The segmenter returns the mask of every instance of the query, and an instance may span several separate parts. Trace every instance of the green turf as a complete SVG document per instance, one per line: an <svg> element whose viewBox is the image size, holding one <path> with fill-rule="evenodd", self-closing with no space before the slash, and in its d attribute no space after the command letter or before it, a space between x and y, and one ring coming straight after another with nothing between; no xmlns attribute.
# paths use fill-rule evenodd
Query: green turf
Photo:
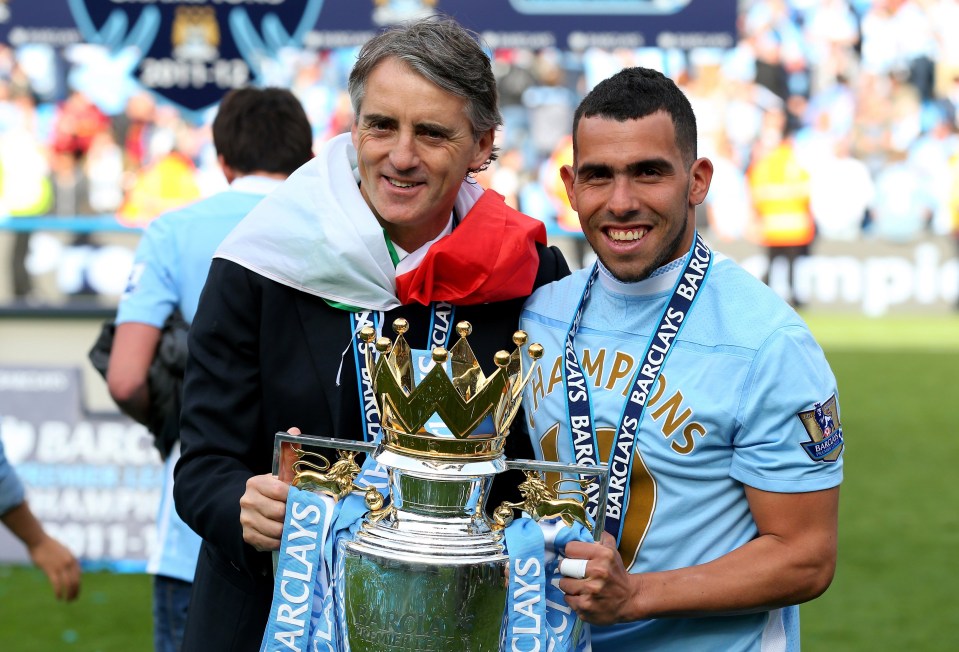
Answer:
<svg viewBox="0 0 959 652"><path fill-rule="evenodd" d="M0 650L6 652L149 652L153 649L151 608L152 594L151 577L143 574L117 574L103 571L83 573L81 596L73 603L56 602L44 575L35 568L0 566Z"/></svg>
<svg viewBox="0 0 959 652"><path fill-rule="evenodd" d="M953 315L927 318L890 317L877 320L851 316L804 315L825 349L839 382L842 425L846 436L845 479L841 492L840 550L836 580L824 596L801 607L804 652L944 651L959 650L959 600L955 586L959 581L959 488L954 467L959 461L956 376L959 372L959 317ZM150 584L148 576L86 573L81 600L69 606L55 603L43 577L34 570L0 567L0 652L116 651L135 652L151 650Z"/></svg>
<svg viewBox="0 0 959 652"><path fill-rule="evenodd" d="M840 387L840 405L846 445L843 485L841 489L839 565L833 584L822 598L801 607L804 651L864 651L889 650L934 651L959 650L959 601L956 597L957 569L956 555L959 550L959 489L954 466L959 459L956 376L959 371L959 351L827 350Z"/></svg>
<svg viewBox="0 0 959 652"><path fill-rule="evenodd" d="M837 315L820 313L804 314L803 317L824 348L828 350L843 349L869 350L874 349L887 350L892 348L914 350L919 349L933 351L959 351L959 314L935 314L921 317L906 315L893 315L880 318L867 318L860 315Z"/></svg>

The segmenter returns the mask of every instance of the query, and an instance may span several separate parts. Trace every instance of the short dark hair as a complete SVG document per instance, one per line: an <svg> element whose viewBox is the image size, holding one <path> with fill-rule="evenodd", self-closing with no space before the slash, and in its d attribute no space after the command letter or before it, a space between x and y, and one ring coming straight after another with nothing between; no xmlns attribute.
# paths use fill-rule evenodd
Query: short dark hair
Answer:
<svg viewBox="0 0 959 652"><path fill-rule="evenodd" d="M312 128L299 100L288 90L276 88L257 89L252 87L233 90L227 93L222 100L212 126L214 145L218 155L222 155L226 164L242 175L257 171L290 174L312 158Z"/></svg>
<svg viewBox="0 0 959 652"><path fill-rule="evenodd" d="M403 62L418 74L447 92L466 100L466 109L475 139L504 123L498 107L498 91L490 60L479 44L479 36L445 15L435 15L426 18L392 26L376 35L363 45L349 77L348 88L353 111L358 117L365 94L367 80L377 65L389 58L395 58ZM497 156L495 151L481 169L485 169Z"/></svg>
<svg viewBox="0 0 959 652"><path fill-rule="evenodd" d="M576 133L582 117L600 117L623 122L648 116L661 111L669 115L674 126L676 142L688 169L697 158L697 129L695 115L688 99L674 82L658 71L640 67L633 67L624 69L596 85L586 96L575 111L573 125L574 159L576 151Z"/></svg>

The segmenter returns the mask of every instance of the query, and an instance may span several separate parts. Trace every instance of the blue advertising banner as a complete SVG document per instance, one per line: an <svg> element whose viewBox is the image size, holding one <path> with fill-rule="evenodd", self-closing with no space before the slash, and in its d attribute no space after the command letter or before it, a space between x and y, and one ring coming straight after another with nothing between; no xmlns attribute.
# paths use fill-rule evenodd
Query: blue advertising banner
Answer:
<svg viewBox="0 0 959 652"><path fill-rule="evenodd" d="M276 59L281 49L300 45L304 34L315 24L325 0L215 0L211 2L170 2L114 0L68 0L68 5L85 42L106 46L112 52L134 51L141 57L133 73L143 86L192 112L216 103L227 90L245 85L263 76L263 63Z"/></svg>
<svg viewBox="0 0 959 652"><path fill-rule="evenodd" d="M480 34L491 48L532 48L555 47L563 49L661 47L665 48L730 47L735 43L737 0L473 0L45 0L0 0L0 39L15 45L40 42L56 45L83 42L103 46L144 87L191 113L215 104L228 89L263 82L270 66L276 66L280 54L287 48L323 49L358 46L377 30L394 23L437 13L446 13Z"/></svg>
<svg viewBox="0 0 959 652"><path fill-rule="evenodd" d="M520 47L532 48L553 47L575 50L590 47L662 47L667 48L732 47L736 39L737 0L486 0L480 3L473 0L328 0L314 31L307 36L307 45L323 48L358 44L371 32L390 23L439 12L451 15L462 24L479 33L491 48Z"/></svg>
<svg viewBox="0 0 959 652"><path fill-rule="evenodd" d="M83 41L67 6L67 0L48 0L44 2L38 2L34 0L0 0L0 42L16 46L31 44L45 44L62 46Z"/></svg>

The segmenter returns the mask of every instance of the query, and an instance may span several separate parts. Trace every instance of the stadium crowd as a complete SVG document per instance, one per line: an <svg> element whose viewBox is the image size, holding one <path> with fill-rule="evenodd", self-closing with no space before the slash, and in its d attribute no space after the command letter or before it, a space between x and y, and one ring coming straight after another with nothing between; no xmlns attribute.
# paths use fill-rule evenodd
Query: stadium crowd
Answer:
<svg viewBox="0 0 959 652"><path fill-rule="evenodd" d="M578 231L578 224L566 201L557 168L571 158L568 128L577 101L596 83L624 66L641 65L662 70L683 88L694 106L700 126L699 154L711 158L717 169L705 214L710 234L721 240L747 239L770 246L768 218L776 213L803 214L812 219L793 237L853 240L870 236L905 242L927 232L946 236L959 228L959 0L740 0L739 39L731 49L499 50L493 52L505 122L498 139L502 154L483 180L521 210L560 230ZM208 128L215 110L187 117L109 70L96 46L81 44L59 49L38 45L0 48L0 216L114 214L127 225L144 225L164 211L223 189ZM356 54L355 49L290 51L265 84L291 88L307 109L317 145L350 128L352 116L344 82Z"/></svg>

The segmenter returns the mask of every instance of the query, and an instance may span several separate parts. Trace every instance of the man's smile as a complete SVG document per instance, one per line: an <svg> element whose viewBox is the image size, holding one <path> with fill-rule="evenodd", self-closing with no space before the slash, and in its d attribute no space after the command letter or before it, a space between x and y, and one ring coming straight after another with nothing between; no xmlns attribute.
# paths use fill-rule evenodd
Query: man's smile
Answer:
<svg viewBox="0 0 959 652"><path fill-rule="evenodd" d="M615 241L621 242L641 240L649 231L649 227L641 227L630 229L607 227L606 229L606 233L609 238Z"/></svg>

